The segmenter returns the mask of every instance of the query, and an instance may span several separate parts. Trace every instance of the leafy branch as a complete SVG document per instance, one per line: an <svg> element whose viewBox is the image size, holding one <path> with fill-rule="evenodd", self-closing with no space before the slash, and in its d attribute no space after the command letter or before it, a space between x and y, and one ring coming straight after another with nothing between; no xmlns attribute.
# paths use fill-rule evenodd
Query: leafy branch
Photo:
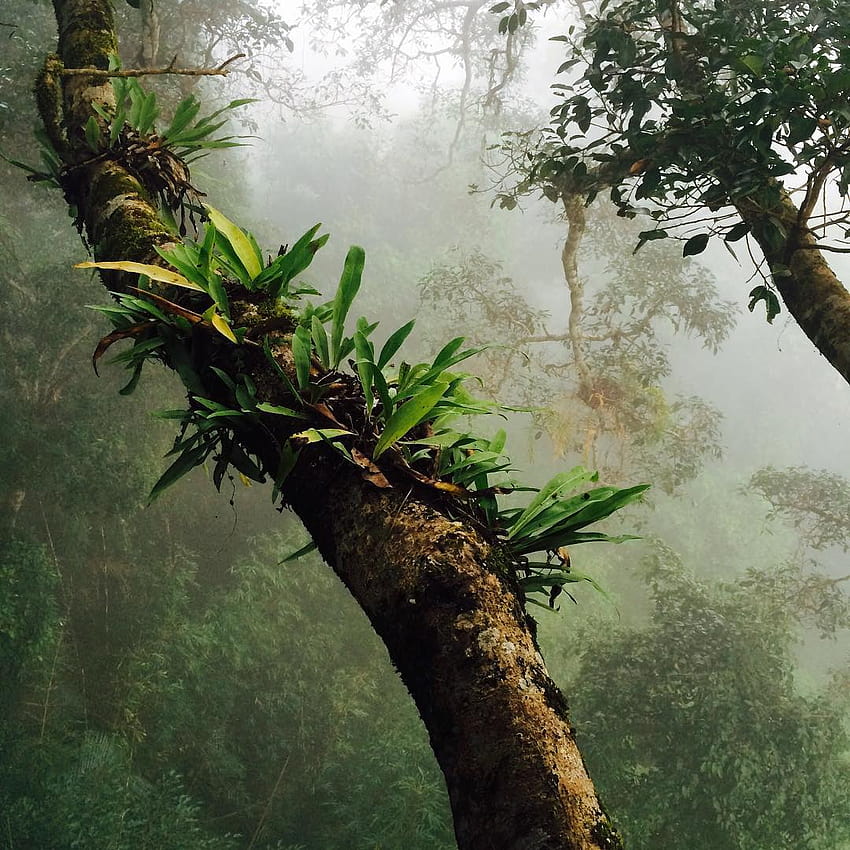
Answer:
<svg viewBox="0 0 850 850"><path fill-rule="evenodd" d="M566 583L593 580L572 570L567 559L552 566L552 554L583 542L621 542L632 538L584 530L642 496L649 484L623 489L593 485L599 476L580 467L556 476L541 489L522 485L507 476L514 469L504 452L505 431L488 438L452 427L458 417L506 411L493 403L473 397L464 386L468 375L453 369L483 349L463 347L462 336L447 342L431 361L414 364L396 360L414 327L413 320L394 330L378 349L371 338L378 325L361 317L349 334L347 319L360 288L366 253L356 245L348 251L335 295L328 303L307 303L296 313L295 301L316 291L295 281L328 238L313 227L291 247L266 263L254 237L209 206L203 243L186 242L159 250L172 269L123 261L83 263L79 266L132 272L148 280L190 291L190 299L205 299L196 312L145 289L142 279L136 295L119 295L117 305L98 308L112 319L115 330L100 341L94 362L116 341L133 338L133 346L116 358L134 372L123 392L132 392L145 361L155 359L177 370L188 390L189 409L159 414L182 424L170 455L176 456L150 493L152 500L194 468L213 458L213 481L219 488L230 465L251 481L273 478L275 500L305 446L325 445L373 486L389 489L400 481L425 490L450 512L478 524L502 551L524 594L547 593L550 607ZM286 405L270 404L247 374L232 374L212 365L203 375L196 372L191 354L192 338L199 328L239 346L258 346L250 327L241 325L233 305L259 296L278 307L287 320L263 336L262 349L292 402ZM526 508L500 506L500 495L523 490L537 494ZM255 448L260 437L278 447L274 469ZM293 372L284 371L273 350L289 343ZM283 439L271 421L282 417L288 421ZM529 555L548 552L547 561L529 560ZM352 355L351 372L341 371L343 362Z"/></svg>

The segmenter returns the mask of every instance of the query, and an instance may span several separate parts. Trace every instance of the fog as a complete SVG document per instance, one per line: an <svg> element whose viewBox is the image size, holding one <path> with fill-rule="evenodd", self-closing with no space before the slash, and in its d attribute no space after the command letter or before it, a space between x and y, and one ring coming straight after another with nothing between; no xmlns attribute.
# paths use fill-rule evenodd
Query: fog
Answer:
<svg viewBox="0 0 850 850"><path fill-rule="evenodd" d="M768 325L763 303L748 311L758 246L735 242L736 261L716 238L700 256L683 258L681 242L659 239L634 252L639 232L654 225L617 217L604 190L586 210L587 227L578 250L578 274L584 286L583 349L590 380L579 373L568 334L571 298L561 256L568 230L563 207L530 190L513 209L502 209L497 196L518 183L502 150L510 132L541 129L557 99L550 89L568 46L551 40L581 17L570 2L539 9L507 44L486 4L329 3L207 4L161 0L158 60L213 65L243 51L230 76L155 85L167 104L193 91L210 111L237 97L257 97L229 120L247 144L199 159L191 175L210 203L252 232L270 256L318 222L331 237L303 278L330 299L350 244L366 248L366 272L352 315L380 321L376 341L416 317L405 360L424 361L455 335L489 348L463 366L482 377L475 392L515 409L473 427L509 431L508 452L525 480L538 486L558 471L585 464L615 487L652 483L647 499L606 520L604 530L641 539L573 548L572 567L594 579L570 585L548 611L531 605L546 660L571 703L579 744L628 847L706 848L850 847L846 794L848 695L847 529L822 543L811 529L841 527L842 498L850 506L850 389L784 310ZM2 456L3 551L0 560L0 755L0 847L454 848L446 791L416 711L364 616L316 554L280 563L308 540L294 519L272 503L270 487L230 478L216 494L207 463L146 507L146 495L165 467L175 429L149 413L185 405L177 378L149 364L134 395L117 395L126 378L114 364L92 375L88 355L110 328L87 304L106 303L100 282L69 266L87 258L58 192L27 184L21 171L4 162L0 205ZM47 5L1 0L0 20L11 32L0 78L0 151L11 159L35 162L29 82L54 36ZM125 65L132 66L140 33L137 10L122 5L118 17ZM850 259L829 255L837 277L850 281ZM197 22L221 13L225 34Z"/></svg>

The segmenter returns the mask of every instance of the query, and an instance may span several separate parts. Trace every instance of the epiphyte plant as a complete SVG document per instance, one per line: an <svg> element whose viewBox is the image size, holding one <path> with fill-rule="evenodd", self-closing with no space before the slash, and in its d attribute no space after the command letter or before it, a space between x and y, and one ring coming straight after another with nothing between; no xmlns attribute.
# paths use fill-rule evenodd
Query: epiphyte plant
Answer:
<svg viewBox="0 0 850 850"><path fill-rule="evenodd" d="M80 263L80 267L137 273L141 279L135 295L120 295L115 305L97 308L108 315L116 328L97 345L95 361L118 339L133 338L133 347L117 357L133 370L133 378L123 392L131 392L147 359L160 360L178 371L188 391L189 408L159 414L181 422L181 431L170 454L177 456L153 488L151 499L212 456L214 482L219 488L229 467L253 481L273 478L275 500L306 445L325 445L374 487L419 489L451 515L474 523L497 544L524 595L546 594L549 608L567 584L594 579L572 569L566 549L584 542L621 542L632 538L584 530L642 496L649 484L625 488L593 486L599 475L579 467L555 476L541 488L525 486L510 478L511 460L504 455L505 431L486 438L455 427L459 417L505 411L496 404L473 397L464 386L469 375L453 369L482 350L463 347L463 337L450 340L430 362L411 364L396 358L415 325L411 320L393 332L379 349L371 338L379 323L360 318L349 335L346 322L361 284L366 254L358 245L349 248L334 298L324 303L296 302L317 291L296 281L328 239L318 224L268 262L254 237L210 206L202 243L187 242L156 249L170 268L122 261ZM286 391L287 405L269 403L247 374L231 374L215 365L199 375L192 364L193 335L201 331L215 345L261 348ZM276 306L276 320L246 325L244 304L263 300ZM498 497L518 490L535 493L527 507L501 507ZM150 281L190 291L181 305L149 289ZM257 446L260 439L273 439L280 449L273 469ZM274 438L269 417L289 419L285 440ZM291 350L291 369L285 370L272 352L284 344Z"/></svg>

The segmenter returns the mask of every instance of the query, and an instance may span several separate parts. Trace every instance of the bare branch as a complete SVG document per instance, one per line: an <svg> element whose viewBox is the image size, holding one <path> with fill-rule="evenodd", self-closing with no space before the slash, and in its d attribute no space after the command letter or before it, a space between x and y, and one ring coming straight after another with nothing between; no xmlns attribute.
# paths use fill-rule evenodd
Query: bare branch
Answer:
<svg viewBox="0 0 850 850"><path fill-rule="evenodd" d="M164 68L145 68L108 71L91 67L85 68L65 68L61 70L62 77L85 76L98 78L127 77L138 77L160 75L205 76L226 76L230 73L230 69L226 67L233 62L246 56L244 53L238 53L228 59L216 68L174 68L172 64Z"/></svg>

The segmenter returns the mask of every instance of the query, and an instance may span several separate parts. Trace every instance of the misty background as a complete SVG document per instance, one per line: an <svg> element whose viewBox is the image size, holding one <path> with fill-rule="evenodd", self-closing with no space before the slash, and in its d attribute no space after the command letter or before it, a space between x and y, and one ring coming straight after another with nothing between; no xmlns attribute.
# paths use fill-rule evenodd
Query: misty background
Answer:
<svg viewBox="0 0 850 850"><path fill-rule="evenodd" d="M215 153L192 168L193 182L272 253L320 221L332 237L304 277L330 297L350 243L366 248L364 286L354 310L379 322L378 340L416 316L409 358L429 356L454 335L491 347L470 362L484 395L529 411L476 427L509 430L508 453L533 484L580 463L599 470L605 484L654 484L645 505L631 506L604 530L641 534L639 542L574 548L572 568L593 577L557 599L558 612L533 608L546 661L567 696L589 770L629 847L850 848L848 525L850 391L783 311L771 325L746 305L755 269L743 242L682 259L680 244L656 241L633 253L642 224L618 218L603 193L589 208L576 259L584 296L581 369L568 334L571 292L560 257L568 231L564 207L534 192L516 192L524 134L545 126L565 45L552 41L591 8L560 0L506 37L486 2L318 2L311 4L161 0L117 9L123 61L208 66L245 52L227 79L169 78L150 83L168 104L194 91L210 111L237 97L256 97L231 124L247 145ZM116 365L92 373L89 358L108 323L86 305L105 301L101 282L70 266L87 258L60 193L26 183L22 170L0 162L0 714L0 848L453 848L448 802L424 730L379 641L329 569L313 555L280 564L307 539L292 517L274 510L268 488L228 480L217 494L206 470L198 470L149 507L146 496L164 468L174 430L150 412L182 405L179 382L148 367L135 394L120 396L126 377ZM31 81L56 35L48 3L0 0L0 152L13 159L36 162ZM836 274L850 280L850 259L831 256Z"/></svg>

